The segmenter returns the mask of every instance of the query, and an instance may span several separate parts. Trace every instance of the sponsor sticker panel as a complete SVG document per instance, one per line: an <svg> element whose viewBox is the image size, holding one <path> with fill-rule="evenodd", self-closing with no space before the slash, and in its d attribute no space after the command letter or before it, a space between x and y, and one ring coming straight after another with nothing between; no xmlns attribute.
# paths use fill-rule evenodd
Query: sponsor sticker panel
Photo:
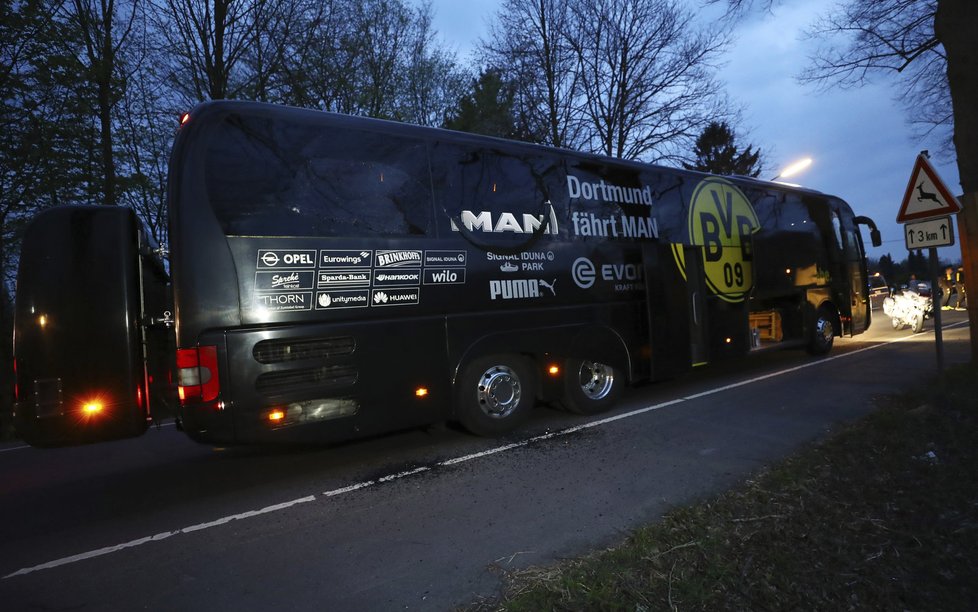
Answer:
<svg viewBox="0 0 978 612"><path fill-rule="evenodd" d="M416 286L420 285L421 277L421 269L416 270L392 271L377 271L373 287L408 286Z"/></svg>
<svg viewBox="0 0 978 612"><path fill-rule="evenodd" d="M442 267L465 267L467 263L467 253L463 250L431 250L425 251L424 260L425 267L431 266Z"/></svg>
<svg viewBox="0 0 978 612"><path fill-rule="evenodd" d="M316 250L263 249L259 249L258 253L257 264L257 269L314 269L316 266Z"/></svg>
<svg viewBox="0 0 978 612"><path fill-rule="evenodd" d="M256 291L275 291L311 289L315 273L311 270L297 270L293 271L272 272L270 271L256 271L255 285Z"/></svg>
<svg viewBox="0 0 978 612"><path fill-rule="evenodd" d="M421 286L464 285L467 281L468 250L460 249L258 249L253 304L255 309L267 312L317 311L420 304ZM547 260L547 253L523 254L517 262L530 270L544 271L541 264Z"/></svg>
<svg viewBox="0 0 978 612"><path fill-rule="evenodd" d="M426 268L424 271L424 285L466 284L466 268Z"/></svg>
<svg viewBox="0 0 978 612"><path fill-rule="evenodd" d="M324 269L341 268L339 269L358 268L371 268L373 261L373 251L369 250L321 250L319 253L319 268Z"/></svg>
<svg viewBox="0 0 978 612"><path fill-rule="evenodd" d="M255 294L255 308L269 312L285 312L308 311L312 309L312 303L313 299L312 292L284 292L286 293Z"/></svg>
<svg viewBox="0 0 978 612"><path fill-rule="evenodd" d="M420 298L420 288L393 288L391 289L374 289L372 295L372 306L377 307L405 305L418 305Z"/></svg>
<svg viewBox="0 0 978 612"><path fill-rule="evenodd" d="M364 287L368 288L371 284L372 274L371 270L320 270L318 274L317 288L322 289L327 289L345 287Z"/></svg>
<svg viewBox="0 0 978 612"><path fill-rule="evenodd" d="M347 290L325 291L318 291L316 298L316 310L330 310L354 308L365 308L369 306L370 301L369 290Z"/></svg>
<svg viewBox="0 0 978 612"><path fill-rule="evenodd" d="M422 250L376 250L375 269L389 268L412 267L420 267L422 263Z"/></svg>

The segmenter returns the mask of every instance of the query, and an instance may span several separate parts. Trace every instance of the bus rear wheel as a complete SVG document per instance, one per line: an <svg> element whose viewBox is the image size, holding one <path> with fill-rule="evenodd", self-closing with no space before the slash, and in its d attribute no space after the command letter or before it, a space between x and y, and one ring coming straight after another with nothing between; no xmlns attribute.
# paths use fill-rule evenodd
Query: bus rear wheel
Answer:
<svg viewBox="0 0 978 612"><path fill-rule="evenodd" d="M565 362L565 370L563 397L562 403L566 409L577 414L588 415L596 414L609 410L617 401L621 394L623 383L623 378L620 372L610 365L584 359L571 358Z"/></svg>
<svg viewBox="0 0 978 612"><path fill-rule="evenodd" d="M456 394L456 417L465 428L476 435L489 436L499 435L514 430L528 415L536 399L536 386L531 369L524 358L514 355L501 355L476 359L465 366L458 380Z"/></svg>

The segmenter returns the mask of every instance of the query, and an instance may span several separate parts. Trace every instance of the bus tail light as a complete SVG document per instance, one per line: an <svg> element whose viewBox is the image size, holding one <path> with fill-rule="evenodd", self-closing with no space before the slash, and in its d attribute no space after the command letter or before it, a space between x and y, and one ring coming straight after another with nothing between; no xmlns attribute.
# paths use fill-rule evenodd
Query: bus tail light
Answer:
<svg viewBox="0 0 978 612"><path fill-rule="evenodd" d="M176 357L178 390L180 401L184 404L192 400L207 402L216 400L219 394L220 388L218 375L217 346L202 346L194 349L178 349Z"/></svg>

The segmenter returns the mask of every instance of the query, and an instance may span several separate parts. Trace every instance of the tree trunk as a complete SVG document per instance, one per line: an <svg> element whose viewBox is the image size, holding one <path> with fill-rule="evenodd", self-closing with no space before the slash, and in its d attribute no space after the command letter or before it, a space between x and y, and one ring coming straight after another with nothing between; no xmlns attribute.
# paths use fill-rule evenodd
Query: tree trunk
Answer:
<svg viewBox="0 0 978 612"><path fill-rule="evenodd" d="M947 56L947 73L954 118L954 142L961 185L964 193L961 202L964 209L959 216L959 226L966 287L972 288L972 294L978 296L975 290L978 279L978 111L978 50L973 26L978 22L978 3L973 0L939 0L935 20L935 34L943 45ZM978 365L978 299L968 299L968 306L971 337L972 363Z"/></svg>

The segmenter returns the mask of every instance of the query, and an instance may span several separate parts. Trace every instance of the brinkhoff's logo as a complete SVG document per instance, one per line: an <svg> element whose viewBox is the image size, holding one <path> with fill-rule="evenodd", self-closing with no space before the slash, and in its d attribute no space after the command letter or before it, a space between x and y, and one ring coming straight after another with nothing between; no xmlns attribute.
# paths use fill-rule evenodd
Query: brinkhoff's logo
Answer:
<svg viewBox="0 0 978 612"><path fill-rule="evenodd" d="M422 258L421 251L413 250L405 250L403 251L377 251L376 260L376 267L415 267L421 265Z"/></svg>
<svg viewBox="0 0 978 612"><path fill-rule="evenodd" d="M542 279L506 279L502 280L489 280L490 299L495 300L500 299L504 300L538 298L548 295L542 289L547 289L552 297L556 295L555 288L556 278L549 282Z"/></svg>

